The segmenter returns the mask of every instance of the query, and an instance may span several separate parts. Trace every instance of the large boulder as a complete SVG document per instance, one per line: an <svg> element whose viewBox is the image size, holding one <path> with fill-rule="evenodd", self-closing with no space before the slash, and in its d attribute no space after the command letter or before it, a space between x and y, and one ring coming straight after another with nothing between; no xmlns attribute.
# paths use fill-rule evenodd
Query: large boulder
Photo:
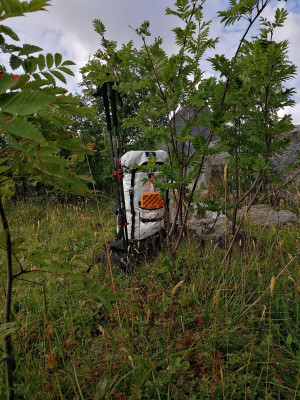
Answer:
<svg viewBox="0 0 300 400"><path fill-rule="evenodd" d="M230 154L226 152L221 152L214 155L207 156L204 167L204 172L199 180L206 184L209 187L222 182L224 178L224 169L228 162L227 158ZM218 141L216 141L209 146L212 148L218 148Z"/></svg>
<svg viewBox="0 0 300 400"><path fill-rule="evenodd" d="M247 220L256 225L275 225L275 226L279 225L283 226L284 225L293 225L298 223L298 218L293 212L286 210L280 210L278 211L272 208L267 204L260 204L258 205L253 205L250 209L246 216L246 220ZM238 219L245 214L247 207L243 207L242 209L238 210L238 215L237 213Z"/></svg>
<svg viewBox="0 0 300 400"><path fill-rule="evenodd" d="M188 223L188 228L198 235L203 242L207 242L213 246L218 245L223 248L227 240L227 244L230 238L232 223L224 214L216 212L210 211L206 211L205 216L200 216L190 212ZM245 231L240 231L237 240L243 239L243 242L246 236Z"/></svg>
<svg viewBox="0 0 300 400"><path fill-rule="evenodd" d="M284 140L290 140L290 143L286 150L281 154L272 157L271 162L272 167L272 171L277 175L283 178L290 176L290 172L285 172L285 169L289 167L293 163L297 161L300 150L300 125L297 125L293 131L281 134Z"/></svg>
<svg viewBox="0 0 300 400"><path fill-rule="evenodd" d="M285 180L296 179L288 188L281 191L279 197L296 203L300 201L300 185L299 168L288 172L284 170L298 160L298 154L300 151L300 125L297 125L293 131L281 134L285 140L290 140L291 142L287 148L282 153L272 157L271 164L272 172L277 176ZM222 152L215 155L208 156L204 166L204 172L200 178L200 182L204 182L209 187L221 182L222 182L224 175L224 167L228 162L227 157L230 155L226 152ZM214 148L218 148L218 140L209 145Z"/></svg>
<svg viewBox="0 0 300 400"><path fill-rule="evenodd" d="M178 111L175 117L175 128L177 133L181 132L184 126L187 121L192 122L197 116L194 112L192 108L184 107ZM203 126L197 126L193 127L189 133L194 138L197 134L201 133L205 140L208 140L209 130ZM184 150L185 154L190 156L195 150L192 142L185 141L184 144ZM210 113L208 106L201 112L204 113ZM210 141L212 143L218 139L216 137L212 137ZM179 150L181 147L181 143L178 146Z"/></svg>
<svg viewBox="0 0 300 400"><path fill-rule="evenodd" d="M295 163L298 159L298 155L300 151L300 125L297 125L293 131L283 134L283 136L286 140L290 140L291 142L287 148L283 153L279 155L273 156L271 160L272 170L276 175L280 177L286 181L293 179L293 181L287 189L280 190L279 197L285 200L300 205L300 172L299 168L294 169L290 171L285 171L291 164Z"/></svg>

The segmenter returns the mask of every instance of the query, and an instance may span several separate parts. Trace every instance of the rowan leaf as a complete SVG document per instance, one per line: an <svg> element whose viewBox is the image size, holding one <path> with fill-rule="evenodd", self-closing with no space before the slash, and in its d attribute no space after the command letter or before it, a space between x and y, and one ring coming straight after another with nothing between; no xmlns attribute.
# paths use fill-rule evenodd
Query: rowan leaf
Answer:
<svg viewBox="0 0 300 400"><path fill-rule="evenodd" d="M40 0L31 0L29 3L25 2L21 3L27 5L26 13L27 12L31 12L38 11L42 9L44 10L44 7L49 6L51 5L50 1Z"/></svg>
<svg viewBox="0 0 300 400"><path fill-rule="evenodd" d="M74 76L74 75L73 71L68 68L62 66L61 65L58 69L63 72L69 75Z"/></svg>
<svg viewBox="0 0 300 400"><path fill-rule="evenodd" d="M22 115L23 116L32 114L46 108L47 106L56 101L55 97L40 91L26 90L22 90L24 91L14 94L6 104L2 105L2 110L12 114Z"/></svg>
<svg viewBox="0 0 300 400"><path fill-rule="evenodd" d="M76 63L70 60L68 60L64 61L61 65L61 66L65 66L76 65Z"/></svg>
<svg viewBox="0 0 300 400"><path fill-rule="evenodd" d="M62 60L62 55L59 53L55 53L55 66L57 67L61 64Z"/></svg>
<svg viewBox="0 0 300 400"><path fill-rule="evenodd" d="M46 58L47 68L50 69L51 69L54 63L54 58L52 54L51 53L47 53Z"/></svg>
<svg viewBox="0 0 300 400"><path fill-rule="evenodd" d="M3 72L0 72L0 94L6 93L5 92L9 89L11 89L18 84L19 78L19 76L15 75L11 75L7 73Z"/></svg>
<svg viewBox="0 0 300 400"><path fill-rule="evenodd" d="M16 118L8 119L7 114L3 113L0 113L0 131L9 133L21 138L30 139L35 140L40 143L44 141L44 138L42 134L36 126L24 118Z"/></svg>
<svg viewBox="0 0 300 400"><path fill-rule="evenodd" d="M42 51L42 48L41 48L37 46L28 44L24 44L19 54L20 55L28 55L33 53Z"/></svg>
<svg viewBox="0 0 300 400"><path fill-rule="evenodd" d="M10 58L10 65L13 70L14 70L18 68L22 65L22 59L12 54Z"/></svg>
<svg viewBox="0 0 300 400"><path fill-rule="evenodd" d="M26 73L31 74L35 72L37 68L37 63L31 58L27 58L29 59L24 60L23 64L23 68Z"/></svg>
<svg viewBox="0 0 300 400"><path fill-rule="evenodd" d="M60 72L56 70L52 70L49 72L59 80L66 84L67 83L66 80L65 76Z"/></svg>
<svg viewBox="0 0 300 400"><path fill-rule="evenodd" d="M3 33L7 35L13 39L13 40L18 41L20 40L18 36L11 28L4 25L0 25L0 33Z"/></svg>
<svg viewBox="0 0 300 400"><path fill-rule="evenodd" d="M37 63L40 71L41 71L45 68L46 64L45 56L42 54L40 54L37 60Z"/></svg>
<svg viewBox="0 0 300 400"><path fill-rule="evenodd" d="M53 76L48 72L42 72L42 75L50 82L48 83L52 83L54 86L56 83L56 82Z"/></svg>

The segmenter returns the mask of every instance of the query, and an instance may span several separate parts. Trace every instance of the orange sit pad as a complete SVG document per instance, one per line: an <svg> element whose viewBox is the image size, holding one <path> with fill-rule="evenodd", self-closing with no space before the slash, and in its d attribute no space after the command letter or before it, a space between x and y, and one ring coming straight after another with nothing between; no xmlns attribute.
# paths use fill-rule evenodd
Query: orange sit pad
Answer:
<svg viewBox="0 0 300 400"><path fill-rule="evenodd" d="M141 208L150 209L154 209L162 207L164 204L164 199L160 191L153 191L155 192L144 193L141 197Z"/></svg>

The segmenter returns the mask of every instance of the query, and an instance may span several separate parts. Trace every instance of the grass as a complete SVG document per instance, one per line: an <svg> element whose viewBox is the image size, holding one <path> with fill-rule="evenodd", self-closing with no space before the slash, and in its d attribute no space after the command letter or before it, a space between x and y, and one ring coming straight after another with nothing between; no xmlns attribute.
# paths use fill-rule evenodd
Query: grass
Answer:
<svg viewBox="0 0 300 400"><path fill-rule="evenodd" d="M224 250L210 247L202 248L195 237L186 238L175 261L171 260L166 251L162 251L154 260L136 267L131 275L126 275L116 267L107 267L98 262L89 273L97 282L114 289L118 297L110 314L103 306L100 301L70 287L57 277L46 274L29 274L31 282L16 283L14 291L13 316L17 324L13 337L17 362L16 378L18 398L33 399L133 399L297 399L300 395L300 356L299 303L300 275L298 254L299 250L299 227L259 228L247 225L247 230L257 238L257 243L248 243L247 250L236 247L230 264L223 264ZM113 242L115 235L115 220L112 202L102 202L99 216L96 206L90 203L63 205L38 201L7 205L13 235L25 237L28 248L41 250L46 249L53 255L58 248L81 254L92 263L99 257L104 243ZM73 262L71 267L74 274L84 275L87 267L79 262ZM5 398L4 364L0 368L0 399ZM1 257L1 272L5 267L5 253ZM2 289L1 301L4 305L4 294Z"/></svg>

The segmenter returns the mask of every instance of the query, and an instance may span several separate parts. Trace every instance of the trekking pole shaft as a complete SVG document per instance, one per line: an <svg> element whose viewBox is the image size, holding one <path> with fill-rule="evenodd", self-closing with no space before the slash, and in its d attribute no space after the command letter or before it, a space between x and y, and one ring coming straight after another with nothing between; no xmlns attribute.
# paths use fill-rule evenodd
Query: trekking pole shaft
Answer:
<svg viewBox="0 0 300 400"><path fill-rule="evenodd" d="M119 172L119 168L118 151L114 149L111 120L109 104L109 100L107 91L108 87L107 86L111 87L111 84L104 83L102 90L102 94L105 112L106 117L108 134L109 138L110 148L112 160L113 172L117 194L117 201L119 213L118 220L120 227L123 231L124 248L127 249L128 247L128 235L127 226L126 211L125 206L123 184L119 180L120 175ZM114 125L114 133L115 131L115 123Z"/></svg>
<svg viewBox="0 0 300 400"><path fill-rule="evenodd" d="M118 131L118 120L117 115L116 100L116 96L115 92L112 87L114 83L110 82L109 85L109 94L111 106L112 118L115 139L116 153L118 160L120 157L120 139Z"/></svg>
<svg viewBox="0 0 300 400"><path fill-rule="evenodd" d="M109 82L109 95L111 107L113 125L115 144L116 155L119 172L118 176L121 180L120 189L121 211L123 213L122 217L125 223L127 224L126 212L125 201L124 191L122 179L123 179L123 172L121 166L120 159L119 138L118 127L118 123L116 103L116 97L115 92L113 89L113 82ZM128 236L127 225L124 226L124 230L125 238L127 246L128 246Z"/></svg>

